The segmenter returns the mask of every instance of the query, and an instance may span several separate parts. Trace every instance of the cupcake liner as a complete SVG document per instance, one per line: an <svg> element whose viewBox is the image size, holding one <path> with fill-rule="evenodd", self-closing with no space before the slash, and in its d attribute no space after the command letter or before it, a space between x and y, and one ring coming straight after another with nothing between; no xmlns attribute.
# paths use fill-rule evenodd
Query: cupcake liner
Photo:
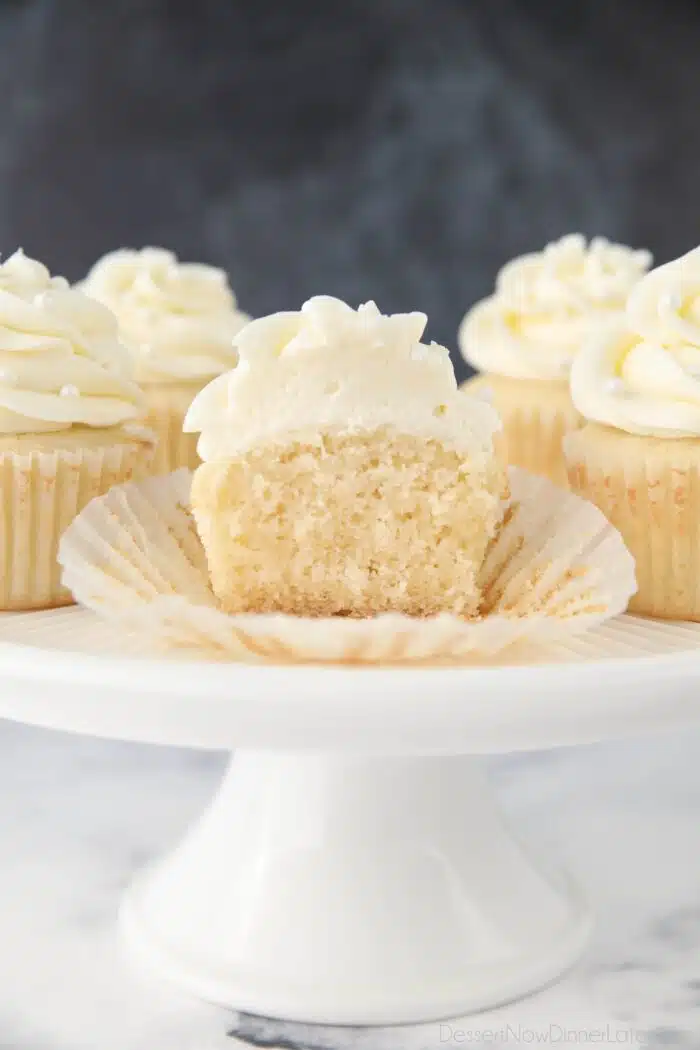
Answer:
<svg viewBox="0 0 700 1050"><path fill-rule="evenodd" d="M0 452L0 606L5 610L27 610L70 604L74 600L71 593L61 582L61 571L57 558L60 537L76 516L89 502L115 485L130 480L146 462L144 442L140 440L131 443L123 440L112 445L20 453L9 451Z"/></svg>
<svg viewBox="0 0 700 1050"><path fill-rule="evenodd" d="M60 560L64 568L63 580L80 603L155 644L196 651L210 658L286 662L379 663L418 663L463 660L497 651L516 642L548 643L586 630L623 611L635 587L633 562L621 539L596 508L546 481L517 470L511 471L512 497L502 529L491 545L480 578L485 591L484 616L471 622L446 614L421 620L394 613L366 619L300 617L265 614L229 615L219 610L209 585L205 556L188 508L191 474L183 469L171 475L117 487L90 504L71 525L61 543Z"/></svg>
<svg viewBox="0 0 700 1050"><path fill-rule="evenodd" d="M184 466L192 471L199 465L200 459L197 453L197 445L198 435L186 433L182 430L185 415L193 399L201 388L202 384L144 384L143 389L147 406L146 425L157 434L158 443L150 472L156 475L166 474Z"/></svg>
<svg viewBox="0 0 700 1050"><path fill-rule="evenodd" d="M659 618L700 621L700 446L694 441L637 437L590 425L568 438L565 445L571 486L579 495L595 504L621 533L636 562L638 590L630 603L630 611Z"/></svg>
<svg viewBox="0 0 700 1050"><path fill-rule="evenodd" d="M561 487L568 487L566 466L562 451L562 439L568 433L578 428L582 420L571 402L568 385L553 382L510 379L502 376L480 375L464 384L465 391L475 396L489 399L501 417L506 458L509 464L548 478Z"/></svg>

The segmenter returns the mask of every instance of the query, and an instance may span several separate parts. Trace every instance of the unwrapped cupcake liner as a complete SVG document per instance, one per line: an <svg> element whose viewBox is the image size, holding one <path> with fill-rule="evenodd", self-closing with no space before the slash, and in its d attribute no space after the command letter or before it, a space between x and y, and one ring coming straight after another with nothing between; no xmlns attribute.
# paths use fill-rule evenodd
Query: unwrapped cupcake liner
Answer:
<svg viewBox="0 0 700 1050"><path fill-rule="evenodd" d="M151 473L158 475L167 474L181 467L193 470L201 463L197 451L198 434L183 433L184 418L192 401L201 388L202 384L166 383L154 384L144 384L143 389L147 407L146 425L155 432L158 438L157 448L151 466Z"/></svg>
<svg viewBox="0 0 700 1050"><path fill-rule="evenodd" d="M309 618L277 614L230 615L219 610L210 587L205 555L189 510L190 472L181 469L171 475L120 486L92 502L75 520L61 541L60 560L64 569L63 581L82 605L156 645L192 651L214 659L362 664L461 661L496 652L517 642L548 643L580 633L623 611L635 587L633 562L620 537L595 507L541 479L512 470L512 498L499 534L490 547L480 578L485 595L483 617L469 622L448 614L422 619L387 613L366 620L341 617Z"/></svg>
<svg viewBox="0 0 700 1050"><path fill-rule="evenodd" d="M105 492L112 486L130 480L146 465L152 446L138 439L131 443L123 439L111 445L19 453L10 451L0 452L0 608L4 610L30 610L73 603L72 593L61 582L61 569L57 561L59 539L79 512L92 500Z"/></svg>
<svg viewBox="0 0 700 1050"><path fill-rule="evenodd" d="M700 621L700 460L695 442L637 437L590 426L567 441L566 446L571 486L579 495L595 504L621 533L636 562L638 589L630 603L630 612L661 618Z"/></svg>
<svg viewBox="0 0 700 1050"><path fill-rule="evenodd" d="M464 387L465 391L481 398L488 398L500 415L503 425L503 437L507 460L512 465L548 478L560 487L568 487L566 466L562 451L562 441L565 435L578 427L581 420L570 398L568 386L554 382L519 380L497 376L483 375L467 381Z"/></svg>

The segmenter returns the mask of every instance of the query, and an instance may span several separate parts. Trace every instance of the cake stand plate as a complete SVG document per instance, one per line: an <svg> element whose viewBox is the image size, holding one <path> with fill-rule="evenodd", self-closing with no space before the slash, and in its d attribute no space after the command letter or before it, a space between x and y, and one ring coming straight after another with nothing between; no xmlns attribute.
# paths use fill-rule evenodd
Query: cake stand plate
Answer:
<svg viewBox="0 0 700 1050"><path fill-rule="evenodd" d="M237 752L212 804L176 850L139 878L125 900L120 921L133 956L150 970L215 1003L275 1018L330 1024L379 1024L424 1022L484 1009L537 990L574 964L584 947L591 923L585 904L564 876L532 862L499 817L481 767L483 755L588 742L663 727L700 713L700 625L670 624L623 617L567 644L511 654L494 664L454 668L277 667L218 663L167 655L152 658L85 611L73 608L47 613L0 615L0 716L44 726L108 737Z"/></svg>

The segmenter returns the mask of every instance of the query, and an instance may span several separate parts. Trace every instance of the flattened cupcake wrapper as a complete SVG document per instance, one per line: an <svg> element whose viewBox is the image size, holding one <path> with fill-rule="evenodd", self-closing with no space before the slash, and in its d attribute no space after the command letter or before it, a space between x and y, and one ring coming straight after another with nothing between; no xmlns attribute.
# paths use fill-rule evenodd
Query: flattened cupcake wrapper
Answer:
<svg viewBox="0 0 700 1050"><path fill-rule="evenodd" d="M593 502L620 531L636 561L638 590L630 603L630 612L662 618L700 621L700 547L698 525L700 521L700 461L683 454L680 443L666 440L661 446L651 438L647 457L629 452L629 457L617 455L612 448L606 456L607 442L616 442L617 434L602 435L596 427L597 441L591 445L584 430L567 444L571 486L580 496ZM646 439L631 439L642 444Z"/></svg>
<svg viewBox="0 0 700 1050"><path fill-rule="evenodd" d="M547 477L556 484L564 487L568 486L566 466L562 451L562 442L564 435L577 428L581 420L569 398L568 387L564 395L554 383L517 380L484 375L468 381L463 388L469 393L482 398L488 397L502 418L504 443L508 462L529 472Z"/></svg>
<svg viewBox="0 0 700 1050"><path fill-rule="evenodd" d="M519 641L546 643L582 632L623 611L635 587L633 562L621 539L597 509L543 479L512 470L512 499L503 526L491 547L481 575L486 598L483 618L467 622L449 614L419 620L394 613L369 619L311 618L264 614L229 615L219 610L210 589L205 556L188 509L191 474L183 469L171 475L117 487L90 504L77 518L61 542L60 560L64 568L63 580L81 604L158 645L176 646L214 659L349 663L419 663L463 660L494 652Z"/></svg>
<svg viewBox="0 0 700 1050"><path fill-rule="evenodd" d="M196 450L198 435L183 432L184 417L191 402L203 384L145 384L143 390L147 405L146 425L157 434L158 443L151 467L151 473L158 475L166 474L183 467L193 470L199 465L200 460Z"/></svg>
<svg viewBox="0 0 700 1050"><path fill-rule="evenodd" d="M61 584L61 570L57 558L60 537L76 516L92 499L105 493L109 487L129 480L147 463L144 442L121 442L112 446L20 454L7 451L0 453L0 608L7 610L36 609L72 603L72 594Z"/></svg>

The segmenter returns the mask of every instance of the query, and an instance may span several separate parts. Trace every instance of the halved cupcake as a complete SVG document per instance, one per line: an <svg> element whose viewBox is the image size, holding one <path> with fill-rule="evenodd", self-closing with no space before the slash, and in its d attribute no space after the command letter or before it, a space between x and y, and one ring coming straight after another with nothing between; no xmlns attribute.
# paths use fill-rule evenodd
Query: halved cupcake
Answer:
<svg viewBox="0 0 700 1050"><path fill-rule="evenodd" d="M568 379L572 363L584 343L623 312L628 293L651 264L651 255L595 237L588 245L581 235L570 235L548 245L542 252L529 254L509 262L498 274L494 295L476 304L465 316L459 330L459 344L465 360L483 374L464 384L470 393L483 395L487 389L502 419L509 463L566 484L566 470L561 451L562 437L580 424L580 417L570 398Z"/></svg>
<svg viewBox="0 0 700 1050"><path fill-rule="evenodd" d="M153 466L154 473L167 473L181 466L194 468L198 463L195 440L181 430L184 417L194 397L210 380L233 367L237 360L232 341L250 318L237 309L236 300L223 271L207 265L179 262L174 253L158 248L145 248L139 251L121 250L106 254L94 265L81 286L85 293L109 307L117 317L122 338L134 355L136 378L143 388L147 406L147 422L159 435L159 446Z"/></svg>
<svg viewBox="0 0 700 1050"><path fill-rule="evenodd" d="M425 617L445 610L463 616L478 615L481 599L477 576L502 517L507 485L505 469L494 452L494 437L501 424L490 405L459 393L447 349L420 342L427 318L419 313L384 317L372 302L354 310L336 298L314 297L299 312L276 314L247 325L236 341L240 365L211 384L193 401L184 426L189 431L201 431L199 453L204 461L195 474L190 501L208 560L213 587L222 607L231 612L279 612L310 616L369 616L390 610Z"/></svg>
<svg viewBox="0 0 700 1050"><path fill-rule="evenodd" d="M134 423L144 415L142 392L133 381L129 354L117 339L117 322L108 310L71 288L63 278L51 277L46 267L17 252L0 267L0 500L4 511L0 517L0 609L38 609L72 602L71 594L60 585L60 571L56 558L60 535L93 497L104 494L113 485L146 474L154 450L155 436Z"/></svg>

